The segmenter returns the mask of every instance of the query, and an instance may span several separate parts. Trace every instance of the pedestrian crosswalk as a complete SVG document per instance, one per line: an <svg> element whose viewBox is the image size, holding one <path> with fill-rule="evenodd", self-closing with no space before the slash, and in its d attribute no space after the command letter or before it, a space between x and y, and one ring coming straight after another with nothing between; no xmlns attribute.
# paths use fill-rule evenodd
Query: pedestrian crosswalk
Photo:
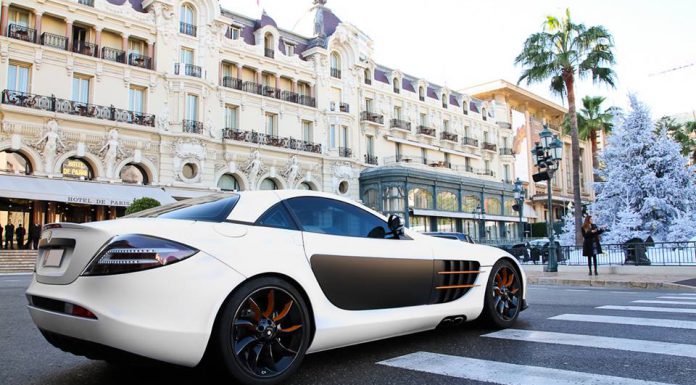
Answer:
<svg viewBox="0 0 696 385"><path fill-rule="evenodd" d="M630 304L601 304L586 314L558 314L545 318L551 323L540 328L552 330L535 330L533 325L522 328L508 329L482 334L480 338L541 346L561 346L567 349L598 349L611 357L641 353L686 360L688 367L696 367L696 340L689 330L696 330L696 319L690 315L696 314L696 293L678 293L666 295L656 295L652 298L629 300ZM412 353L378 362L381 365L466 380L506 385L530 385L535 384L554 385L607 384L630 385L666 385L666 382L654 382L632 377L641 375L629 370L625 376L611 376L616 372L593 373L593 365L568 368L581 370L560 370L555 367L547 367L541 362L503 362L518 359L503 355L499 358L485 359L422 351ZM616 325L611 329L584 326L601 324ZM525 351L541 351L536 348L515 346ZM582 351L577 353L591 357L595 354ZM628 333L620 331L623 326L630 328ZM680 332L689 338L675 337ZM668 385L681 384L685 382L679 381ZM660 360L654 359L658 369ZM576 333L575 329L586 331ZM654 339L667 339L662 342Z"/></svg>

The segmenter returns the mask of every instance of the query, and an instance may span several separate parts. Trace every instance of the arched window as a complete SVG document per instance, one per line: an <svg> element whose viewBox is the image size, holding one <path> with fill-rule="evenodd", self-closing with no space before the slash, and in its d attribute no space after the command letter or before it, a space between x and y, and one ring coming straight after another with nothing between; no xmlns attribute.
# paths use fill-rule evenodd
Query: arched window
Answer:
<svg viewBox="0 0 696 385"><path fill-rule="evenodd" d="M147 174L143 168L139 164L129 163L121 169L119 176L122 182L127 184L148 185L149 181Z"/></svg>
<svg viewBox="0 0 696 385"><path fill-rule="evenodd" d="M264 37L264 42L265 56L271 58L275 57L274 56L274 42L273 35L270 33L266 33Z"/></svg>
<svg viewBox="0 0 696 385"><path fill-rule="evenodd" d="M196 36L196 18L195 11L192 5L187 3L181 4L180 13L180 32L189 35Z"/></svg>
<svg viewBox="0 0 696 385"><path fill-rule="evenodd" d="M429 190L422 188L414 188L409 190L408 199L409 207L420 209L433 209L433 198L432 194Z"/></svg>
<svg viewBox="0 0 696 385"><path fill-rule="evenodd" d="M241 191L240 185L236 177L230 174L225 174L218 180L217 187L224 191Z"/></svg>
<svg viewBox="0 0 696 385"><path fill-rule="evenodd" d="M94 178L94 174L91 166L85 161L79 158L71 157L64 161L61 168L61 172L64 177L75 178L83 180L90 180Z"/></svg>
<svg viewBox="0 0 696 385"><path fill-rule="evenodd" d="M395 186L391 186L383 188L383 211L388 212L404 212L404 192L403 188Z"/></svg>
<svg viewBox="0 0 696 385"><path fill-rule="evenodd" d="M393 80L393 87L394 93L400 93L400 88L399 79L396 77L394 77Z"/></svg>
<svg viewBox="0 0 696 385"><path fill-rule="evenodd" d="M501 203L500 199L492 197L486 197L485 200L485 210L486 214L497 215L502 215L502 210Z"/></svg>
<svg viewBox="0 0 696 385"><path fill-rule="evenodd" d="M480 200L479 197L472 195L467 195L462 197L462 211L465 212L469 213L473 213L480 204Z"/></svg>
<svg viewBox="0 0 696 385"><path fill-rule="evenodd" d="M418 93L419 95L419 99L420 101L424 101L425 99L425 89L422 85L421 87L420 85Z"/></svg>
<svg viewBox="0 0 696 385"><path fill-rule="evenodd" d="M331 53L330 58L330 68L331 76L335 78L341 78L341 70L342 66L341 63L341 59L338 53L334 51L334 52Z"/></svg>
<svg viewBox="0 0 696 385"><path fill-rule="evenodd" d="M447 108L448 104L448 99L447 94L443 93L441 98L442 102L442 106L443 108Z"/></svg>
<svg viewBox="0 0 696 385"><path fill-rule="evenodd" d="M261 183L259 189L262 190L278 190L278 186L274 180L270 178L265 178Z"/></svg>
<svg viewBox="0 0 696 385"><path fill-rule="evenodd" d="M372 84L372 77L370 69L366 69L364 70L365 84L370 85Z"/></svg>
<svg viewBox="0 0 696 385"><path fill-rule="evenodd" d="M516 204L515 200L511 199L506 199L504 205L504 215L508 215L511 216L516 215L514 210L512 206Z"/></svg>
<svg viewBox="0 0 696 385"><path fill-rule="evenodd" d="M307 182L303 182L298 185L297 189L302 190L313 190L312 186L308 183Z"/></svg>
<svg viewBox="0 0 696 385"><path fill-rule="evenodd" d="M468 115L469 105L469 100L468 102L465 98L462 102L462 108L463 114Z"/></svg>
<svg viewBox="0 0 696 385"><path fill-rule="evenodd" d="M447 191L440 191L437 196L437 209L445 211L457 211L458 207L457 196L453 192Z"/></svg>
<svg viewBox="0 0 696 385"><path fill-rule="evenodd" d="M27 157L20 153L8 150L0 152L0 173L30 175L33 173L33 169L31 163Z"/></svg>

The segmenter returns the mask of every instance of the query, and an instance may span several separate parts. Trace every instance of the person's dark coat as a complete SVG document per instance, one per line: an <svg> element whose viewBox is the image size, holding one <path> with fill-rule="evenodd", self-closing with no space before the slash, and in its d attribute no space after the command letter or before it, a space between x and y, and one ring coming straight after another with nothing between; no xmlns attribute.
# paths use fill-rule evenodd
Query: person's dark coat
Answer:
<svg viewBox="0 0 696 385"><path fill-rule="evenodd" d="M24 227L20 224L15 231L17 241L18 245L18 248L23 248L24 244L24 237L26 233L26 231Z"/></svg>
<svg viewBox="0 0 696 385"><path fill-rule="evenodd" d="M14 235L15 229L14 225L10 223L5 226L5 238L8 239L14 239Z"/></svg>
<svg viewBox="0 0 696 385"><path fill-rule="evenodd" d="M584 239L583 244L583 256L591 256L595 255L602 254L602 252L599 235L606 231L603 229L599 229L596 225L592 224L590 230L586 232L582 227L581 230Z"/></svg>

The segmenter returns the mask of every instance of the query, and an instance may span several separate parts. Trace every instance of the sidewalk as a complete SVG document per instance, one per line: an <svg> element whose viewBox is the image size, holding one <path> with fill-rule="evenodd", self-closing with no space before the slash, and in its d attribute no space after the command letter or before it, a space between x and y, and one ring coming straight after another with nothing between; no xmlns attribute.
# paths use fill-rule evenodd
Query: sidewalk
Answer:
<svg viewBox="0 0 696 385"><path fill-rule="evenodd" d="M589 276L587 266L571 266L559 265L557 273L543 272L543 266L537 265L523 265L529 284L546 285L586 286L599 287L628 288L659 289L696 291L696 266L599 266L599 276Z"/></svg>

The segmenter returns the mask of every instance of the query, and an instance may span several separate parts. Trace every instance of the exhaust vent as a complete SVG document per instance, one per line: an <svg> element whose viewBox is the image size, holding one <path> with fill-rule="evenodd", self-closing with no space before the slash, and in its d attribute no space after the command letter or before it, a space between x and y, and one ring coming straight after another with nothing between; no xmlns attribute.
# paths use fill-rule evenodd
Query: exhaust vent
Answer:
<svg viewBox="0 0 696 385"><path fill-rule="evenodd" d="M478 285L474 284L479 273L480 264L475 261L447 260L435 260L434 279L434 286L431 298L431 303L435 304L449 302L459 299L470 289Z"/></svg>

